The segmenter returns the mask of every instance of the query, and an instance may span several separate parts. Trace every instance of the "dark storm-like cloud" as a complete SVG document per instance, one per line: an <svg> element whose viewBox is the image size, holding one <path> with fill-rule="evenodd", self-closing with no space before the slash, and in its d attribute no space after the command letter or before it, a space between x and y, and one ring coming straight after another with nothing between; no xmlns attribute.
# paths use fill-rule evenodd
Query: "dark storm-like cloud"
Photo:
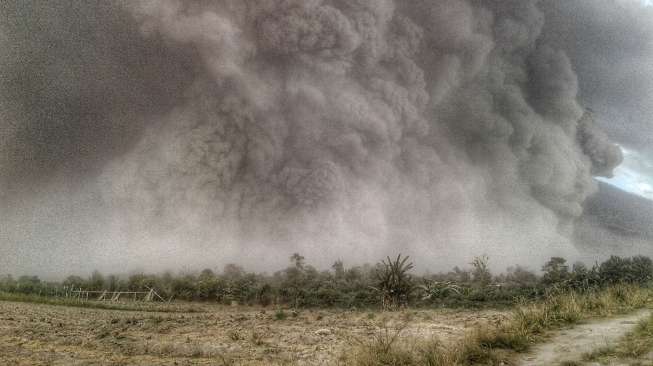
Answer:
<svg viewBox="0 0 653 366"><path fill-rule="evenodd" d="M5 194L18 190L24 185L34 185L49 181L53 175L63 170L69 174L82 176L97 173L105 162L127 150L138 139L143 126L135 116L144 113L163 113L174 104L177 96L192 78L193 62L184 50L170 49L157 39L143 39L135 22L117 3L106 1L16 1L3 1L0 7L0 122L1 153L0 164L2 171L0 186Z"/></svg>

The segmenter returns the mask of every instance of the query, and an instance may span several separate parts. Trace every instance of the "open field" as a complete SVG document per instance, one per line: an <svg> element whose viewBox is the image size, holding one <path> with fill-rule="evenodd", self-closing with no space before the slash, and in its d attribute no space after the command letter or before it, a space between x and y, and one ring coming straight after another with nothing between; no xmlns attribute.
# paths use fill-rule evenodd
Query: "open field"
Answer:
<svg viewBox="0 0 653 366"><path fill-rule="evenodd" d="M647 312L633 310L651 306L650 292L632 287L616 287L591 295L561 294L540 302L518 305L512 309L491 310L415 309L390 312L325 309L285 310L271 308L180 303L148 305L145 311L128 310L135 303L115 304L116 309L95 308L93 302L72 306L0 300L0 364L6 365L359 365L411 366L416 365L524 365L575 364L545 361L556 355L549 349L576 349L580 360L583 352L597 351L605 359L618 360L624 358L623 341L610 348L593 346L597 344L595 326L608 327L615 335L624 334L636 324L633 320ZM649 328L641 328L637 334L642 340L638 356L650 351ZM588 319L619 316L606 321L598 320L573 328ZM542 347L530 347L537 343L543 343Z"/></svg>
<svg viewBox="0 0 653 366"><path fill-rule="evenodd" d="M398 327L405 327L399 335L405 339L430 339L434 337L452 341L462 338L467 330L480 326L497 324L508 315L505 311L423 310L377 313L337 310L305 310L297 313L287 310L281 315L273 309L203 305L202 312L185 313L169 312L163 313L109 310L16 302L0 302L0 364L5 365L255 365L320 365L335 364L346 349L387 330L392 333Z"/></svg>
<svg viewBox="0 0 653 366"><path fill-rule="evenodd" d="M254 306L229 306L207 303L152 303L137 310L138 303L112 304L115 309L101 308L97 302L78 303L74 306L51 299L44 303L34 303L27 300L45 300L38 297L25 297L18 301L0 301L0 365L354 365L359 366L530 365L548 365L551 352L561 346L577 350L579 362L584 354L597 351L594 327L608 327L614 336L610 342L617 342L620 336L632 330L635 318L648 313L640 308L652 308L653 298L650 288L625 285L618 285L587 293L564 292L536 301L517 303L511 308L476 310L436 308L415 308L389 312L316 308L295 310ZM649 326L643 324L631 339L641 339L637 357L651 351ZM598 351L619 361L626 353L618 345ZM557 358L553 364L568 365Z"/></svg>
<svg viewBox="0 0 653 366"><path fill-rule="evenodd" d="M521 356L534 361L548 357L537 345L549 342L555 350L560 330L571 329L588 321L599 323L601 318L613 318L607 324L614 332L613 342L630 331L616 316L632 316L635 311L653 306L653 261L645 257L622 258L614 257L590 268L575 264L571 271L563 258L553 258L544 265L542 277L519 269L495 277L489 272L486 257L477 257L470 272L458 270L451 273L415 278L408 273L412 267L407 257L386 260L373 267L345 269L336 264L334 272L319 272L303 263L303 257L293 254L294 265L273 275L248 274L237 268L229 268L219 275L207 270L198 275L169 276L139 275L115 281L94 273L88 280L71 278L89 287L136 288L143 281L156 283L170 296L179 296L183 300L174 302L114 301L86 301L80 296L46 296L60 291L62 284L44 283L34 276L23 276L16 280L7 275L0 285L0 365L291 365L422 366L516 365ZM592 337L585 339L587 347L559 338L559 344L585 352L594 352ZM650 344L643 342L638 354L645 354ZM649 335L648 327L640 334ZM140 286L151 289L152 283Z"/></svg>

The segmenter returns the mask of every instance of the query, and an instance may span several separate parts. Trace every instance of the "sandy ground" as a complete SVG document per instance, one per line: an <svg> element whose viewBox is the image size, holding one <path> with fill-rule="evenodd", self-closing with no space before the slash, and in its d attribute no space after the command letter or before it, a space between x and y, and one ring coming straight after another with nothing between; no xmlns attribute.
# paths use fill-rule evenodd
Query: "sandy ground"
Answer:
<svg viewBox="0 0 653 366"><path fill-rule="evenodd" d="M550 341L537 346L527 355L522 356L517 364L521 366L552 366L567 363L581 366L600 365L599 363L589 362L580 362L584 354L616 342L637 326L638 321L650 315L651 310L642 310L629 315L603 320L594 321L561 331L553 335ZM646 355L647 359L615 361L611 365L653 365L653 355Z"/></svg>
<svg viewBox="0 0 653 366"><path fill-rule="evenodd" d="M106 310L8 302L0 302L0 365L255 365L336 365L344 350L387 330L391 332L403 327L400 336L407 340L437 338L444 342L451 342L461 338L467 329L488 324L496 324L506 317L505 313L497 311L415 310L387 313L359 311L321 310L305 310L295 314L288 310L286 320L275 320L275 309L205 306L203 313L159 313Z"/></svg>

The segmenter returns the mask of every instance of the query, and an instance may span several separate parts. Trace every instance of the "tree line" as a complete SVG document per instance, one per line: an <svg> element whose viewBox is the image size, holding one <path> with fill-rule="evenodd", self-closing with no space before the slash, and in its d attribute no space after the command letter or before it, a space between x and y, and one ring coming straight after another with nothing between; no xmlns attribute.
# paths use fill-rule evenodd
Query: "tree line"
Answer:
<svg viewBox="0 0 653 366"><path fill-rule="evenodd" d="M104 275L96 270L89 277L71 276L62 281L43 281L36 276L22 276L15 279L9 275L0 277L0 292L62 297L66 290L77 289L96 291L142 291L152 287L166 299L249 305L280 305L296 307L325 307L360 308L382 306L388 308L425 305L478 306L501 303L510 304L520 299L531 299L544 296L552 291L592 291L617 283L648 285L653 279L653 262L649 257L640 256L625 258L615 256L589 267L579 262L571 265L563 258L555 257L546 262L538 274L518 266L511 267L501 274L490 273L488 256L475 257L467 269L455 268L445 273L416 275L412 273L412 264L408 257L387 258L374 265L368 264L346 268L342 261L336 261L329 270L319 270L306 262L303 256L295 254L290 257L290 266L272 274L248 272L236 264L227 264L219 274L208 268L197 273L173 274L169 272L161 274Z"/></svg>

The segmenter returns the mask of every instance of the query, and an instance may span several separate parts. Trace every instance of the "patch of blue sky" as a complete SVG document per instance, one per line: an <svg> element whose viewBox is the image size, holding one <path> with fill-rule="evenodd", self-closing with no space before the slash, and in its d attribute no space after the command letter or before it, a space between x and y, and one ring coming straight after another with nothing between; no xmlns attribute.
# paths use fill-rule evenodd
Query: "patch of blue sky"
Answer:
<svg viewBox="0 0 653 366"><path fill-rule="evenodd" d="M615 169L613 178L596 178L599 180L617 187L625 191L653 200L653 160L633 150L622 148L624 159L623 163Z"/></svg>

